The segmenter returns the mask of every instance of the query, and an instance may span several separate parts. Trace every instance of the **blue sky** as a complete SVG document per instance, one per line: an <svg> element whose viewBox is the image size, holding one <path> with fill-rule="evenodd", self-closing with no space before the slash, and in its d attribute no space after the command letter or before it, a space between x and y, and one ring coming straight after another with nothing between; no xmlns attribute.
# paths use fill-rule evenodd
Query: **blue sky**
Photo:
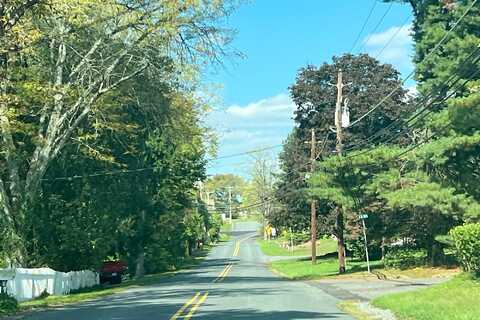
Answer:
<svg viewBox="0 0 480 320"><path fill-rule="evenodd" d="M219 139L219 157L275 145L281 144L293 127L292 115L295 107L288 96L288 87L293 83L298 70L308 64L319 64L330 61L332 56L349 52L375 0L339 0L335 1L317 0L259 0L247 2L240 7L228 21L228 25L238 32L232 46L246 56L242 59L236 59L234 63L227 62L226 68L207 75L208 82L218 84L210 87L221 103L216 104L214 110L206 117L206 123L217 131ZM411 72L412 41L409 32L409 24L412 18L410 8L406 5L396 4L390 5L378 1L371 17L353 53L366 52L374 56L389 42L388 46L379 57L380 61L393 64L404 76ZM247 176L251 155L223 159L211 163L208 174L231 173ZM389 10L380 26L374 29L388 9ZM275 156L281 148L270 150L270 155ZM390 41L395 33L398 34Z"/></svg>

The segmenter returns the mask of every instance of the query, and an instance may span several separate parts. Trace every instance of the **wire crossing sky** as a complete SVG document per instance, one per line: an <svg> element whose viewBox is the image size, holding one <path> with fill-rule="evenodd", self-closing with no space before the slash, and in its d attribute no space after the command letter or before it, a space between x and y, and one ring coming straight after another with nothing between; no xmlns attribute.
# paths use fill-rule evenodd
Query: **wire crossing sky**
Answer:
<svg viewBox="0 0 480 320"><path fill-rule="evenodd" d="M294 82L297 71L308 63L317 65L331 61L332 56L347 53L357 41L353 53L365 52L378 57L380 61L393 64L406 77L413 69L411 58L413 54L408 25L411 12L408 5L377 3L372 11L372 0L320 1L312 0L292 1L262 1L258 0L243 5L233 15L228 22L229 26L238 31L233 46L245 55L245 59L239 59L222 70L208 74L206 81L222 85L223 90L212 90L221 97L222 103L206 118L206 123L219 133L219 159L210 165L209 174L222 173L234 173L246 176L248 169L248 161L253 155L221 158L226 155L237 154L269 146L281 144L294 127L292 117L295 108L288 95L288 87ZM281 148L265 151L273 156L277 155ZM406 86L413 86L414 82L408 82Z"/></svg>

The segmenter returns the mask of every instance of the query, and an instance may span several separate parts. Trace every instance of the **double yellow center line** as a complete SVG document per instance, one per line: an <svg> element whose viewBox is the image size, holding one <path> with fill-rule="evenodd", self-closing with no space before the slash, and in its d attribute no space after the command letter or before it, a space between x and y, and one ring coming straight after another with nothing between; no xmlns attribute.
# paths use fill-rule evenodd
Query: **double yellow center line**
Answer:
<svg viewBox="0 0 480 320"><path fill-rule="evenodd" d="M236 244L233 255L235 257L237 257L239 253L240 249L240 245L241 241L237 241Z"/></svg>
<svg viewBox="0 0 480 320"><path fill-rule="evenodd" d="M200 305L204 303L208 296L209 292L208 291L204 293L200 292L197 293L182 306L169 320L175 320L181 318L187 320L191 319L196 310L200 307ZM221 273L219 275L213 282L217 283L223 281L227 276L233 267L233 263L229 263L229 264L225 266ZM233 257L238 257L240 250L240 246L242 242L252 237L250 236L239 240L236 242L235 247L233 254Z"/></svg>
<svg viewBox="0 0 480 320"><path fill-rule="evenodd" d="M249 236L248 236L242 239L237 241L236 244L234 251L233 256L236 257L239 255L240 247L241 243L253 237L254 236L256 235L254 234Z"/></svg>
<svg viewBox="0 0 480 320"><path fill-rule="evenodd" d="M230 271L232 269L233 265L231 263L226 266L225 266L223 270L219 275L213 282L215 283L223 281Z"/></svg>
<svg viewBox="0 0 480 320"><path fill-rule="evenodd" d="M183 319L187 320L191 319L193 315L198 308L207 298L209 294L207 290L202 296L202 292L198 292L179 309L170 319L170 320L174 320L182 318ZM186 312L190 306L190 309L188 313L186 313Z"/></svg>
<svg viewBox="0 0 480 320"><path fill-rule="evenodd" d="M231 270L233 268L233 264L231 263L227 265L220 274L213 282L219 282L223 281L228 274ZM249 236L247 237L237 241L236 242L233 254L233 257L237 257L238 256L240 251L241 243L247 240L253 236Z"/></svg>

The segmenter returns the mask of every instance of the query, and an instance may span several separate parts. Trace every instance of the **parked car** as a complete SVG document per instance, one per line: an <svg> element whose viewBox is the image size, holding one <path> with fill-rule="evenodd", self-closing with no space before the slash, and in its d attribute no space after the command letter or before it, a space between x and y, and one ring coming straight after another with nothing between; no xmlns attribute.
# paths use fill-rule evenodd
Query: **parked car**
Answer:
<svg viewBox="0 0 480 320"><path fill-rule="evenodd" d="M122 275L124 275L128 269L127 264L122 261L118 260L116 261L105 261L102 266L100 270L100 283L104 283L108 282L111 284L120 284L122 281Z"/></svg>

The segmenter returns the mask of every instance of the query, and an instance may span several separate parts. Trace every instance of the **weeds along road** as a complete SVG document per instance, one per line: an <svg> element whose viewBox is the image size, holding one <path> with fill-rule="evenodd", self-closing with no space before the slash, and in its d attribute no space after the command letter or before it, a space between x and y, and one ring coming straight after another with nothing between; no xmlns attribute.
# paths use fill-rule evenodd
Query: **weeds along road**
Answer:
<svg viewBox="0 0 480 320"><path fill-rule="evenodd" d="M298 319L354 319L339 310L336 306L338 300L319 289L300 282L286 281L269 271L265 263L266 259L261 252L254 238L260 225L253 222L240 222L235 224L231 240L214 248L202 264L196 268L167 279L156 285L134 289L103 299L81 304L68 306L58 309L34 313L23 318L30 320L113 320L193 319L273 319L277 320Z"/></svg>

